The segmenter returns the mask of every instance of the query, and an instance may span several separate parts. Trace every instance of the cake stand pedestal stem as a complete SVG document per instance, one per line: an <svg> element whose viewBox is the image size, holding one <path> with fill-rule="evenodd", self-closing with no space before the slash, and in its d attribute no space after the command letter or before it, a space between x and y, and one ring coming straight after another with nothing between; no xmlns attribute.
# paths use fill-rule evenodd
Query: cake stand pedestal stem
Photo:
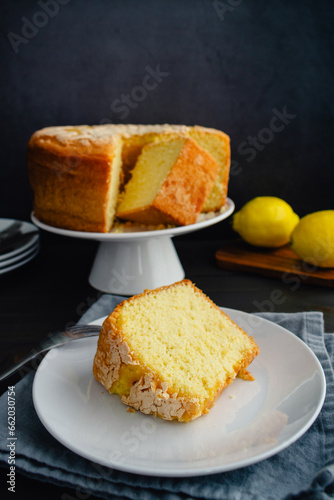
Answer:
<svg viewBox="0 0 334 500"><path fill-rule="evenodd" d="M89 282L91 286L102 292L120 295L131 295L140 293L147 289L151 289L170 284L183 279L185 274L171 238L167 236L152 237L146 238L107 242L100 243L89 277Z"/></svg>

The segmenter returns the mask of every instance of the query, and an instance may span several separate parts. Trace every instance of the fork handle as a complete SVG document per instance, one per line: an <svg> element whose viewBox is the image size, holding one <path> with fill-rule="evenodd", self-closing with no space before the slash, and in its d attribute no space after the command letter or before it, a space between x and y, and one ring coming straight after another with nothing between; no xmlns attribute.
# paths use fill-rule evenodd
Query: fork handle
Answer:
<svg viewBox="0 0 334 500"><path fill-rule="evenodd" d="M72 341L94 336L98 336L100 332L100 326L84 325L82 326L78 326L70 327L61 334L71 333L76 337L62 335L60 339L56 333L53 338L51 335L48 340L44 340L18 362L11 367L0 374L0 382L4 380L16 372L20 370L23 366L44 354L52 349L59 347ZM25 373L21 375L27 374Z"/></svg>
<svg viewBox="0 0 334 500"><path fill-rule="evenodd" d="M18 371L27 364L32 361L38 356L44 352L44 353L49 349L45 349L43 352L42 350L37 353L32 352L25 356L18 362L14 365L12 366L8 369L1 373L0 378L0 382L1 382L12 375ZM24 375L26 374L25 372Z"/></svg>

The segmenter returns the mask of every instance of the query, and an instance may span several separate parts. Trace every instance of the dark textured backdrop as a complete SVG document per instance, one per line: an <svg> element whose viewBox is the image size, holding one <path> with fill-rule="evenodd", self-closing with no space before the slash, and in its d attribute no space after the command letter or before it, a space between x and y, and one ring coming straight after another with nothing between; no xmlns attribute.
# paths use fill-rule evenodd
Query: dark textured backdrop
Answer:
<svg viewBox="0 0 334 500"><path fill-rule="evenodd" d="M333 41L334 5L332 1L280 1L276 2L232 0L211 1L195 0L95 0L2 0L1 5L1 55L2 77L0 81L2 112L0 140L1 148L0 216L30 219L31 197L25 163L25 149L30 136L35 130L48 125L113 123L171 123L198 124L220 128L231 136L233 158L229 194L238 207L256 195L275 195L286 199L300 215L321 209L334 208L332 191L334 182L333 152Z"/></svg>

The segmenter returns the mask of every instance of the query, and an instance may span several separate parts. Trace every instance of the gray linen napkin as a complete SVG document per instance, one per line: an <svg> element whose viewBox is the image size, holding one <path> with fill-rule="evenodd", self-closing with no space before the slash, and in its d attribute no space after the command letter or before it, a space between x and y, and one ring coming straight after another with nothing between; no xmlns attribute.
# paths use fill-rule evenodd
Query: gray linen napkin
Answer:
<svg viewBox="0 0 334 500"><path fill-rule="evenodd" d="M118 471L92 462L77 455L66 448L51 436L39 421L33 406L31 393L34 373L30 373L16 385L16 467L21 473L39 480L65 487L71 487L76 490L77 498L86 498L89 493L109 499L153 500L218 499L226 500L281 499L325 499L334 498L334 334L324 333L323 315L318 312L303 312L294 314L263 313L259 315L288 329L301 338L315 352L325 371L327 383L327 395L322 411L310 429L298 440L289 447L272 457L259 463L233 471L205 476L185 478L170 478L142 476ZM104 295L81 317L80 323L86 323L110 313L115 306L123 297ZM0 466L9 468L8 459L7 392L0 399Z"/></svg>

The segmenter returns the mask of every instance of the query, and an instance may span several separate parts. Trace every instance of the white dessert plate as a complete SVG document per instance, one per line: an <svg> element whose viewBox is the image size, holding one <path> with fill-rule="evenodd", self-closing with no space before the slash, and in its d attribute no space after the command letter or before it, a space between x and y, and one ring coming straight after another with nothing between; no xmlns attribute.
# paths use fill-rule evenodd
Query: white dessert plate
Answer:
<svg viewBox="0 0 334 500"><path fill-rule="evenodd" d="M30 257L30 255L34 254L37 249L39 249L39 242L37 242L37 243L31 246L27 249L24 251L17 254L13 257L3 260L0 261L0 270L10 267L15 264Z"/></svg>
<svg viewBox="0 0 334 500"><path fill-rule="evenodd" d="M42 229L61 235L85 239L91 239L102 242L113 242L156 237L175 236L203 229L219 222L220 222L228 217L233 213L235 206L233 201L229 198L227 198L224 208L218 212L212 212L208 214L201 214L196 223L185 226L181 226L158 230L146 229L144 225L134 226L126 232L112 232L106 233L92 232L74 231L60 228L43 223L35 215L33 211L31 215L32 222Z"/></svg>
<svg viewBox="0 0 334 500"><path fill-rule="evenodd" d="M254 338L262 351L251 365L250 369L255 378L253 382L236 379L223 393L209 413L190 423L169 422L137 412L130 413L117 395L112 395L92 376L92 367L97 341L96 337L78 340L49 352L43 360L36 373L33 385L33 402L39 418L48 431L60 442L75 453L92 461L116 469L139 474L158 476L180 477L211 474L232 470L254 464L279 452L293 443L307 431L318 415L324 402L326 387L324 372L317 358L307 345L289 331L267 320L243 312L224 308L225 312ZM103 317L93 324L102 324Z"/></svg>
<svg viewBox="0 0 334 500"><path fill-rule="evenodd" d="M37 244L31 251L27 252L27 253L24 257L17 260L13 263L4 267L0 267L0 275L7 273L20 267L31 261L33 259L38 255L40 248L39 244Z"/></svg>
<svg viewBox="0 0 334 500"><path fill-rule="evenodd" d="M39 229L34 225L28 222L22 221L22 225L20 229L20 233L25 237L22 242L18 241L9 251L0 255L0 262L5 261L21 254L31 249L38 243L39 239L39 234L35 232ZM13 219L0 219L0 231L3 231L13 223L16 221ZM31 233L31 238L29 238L29 233Z"/></svg>

